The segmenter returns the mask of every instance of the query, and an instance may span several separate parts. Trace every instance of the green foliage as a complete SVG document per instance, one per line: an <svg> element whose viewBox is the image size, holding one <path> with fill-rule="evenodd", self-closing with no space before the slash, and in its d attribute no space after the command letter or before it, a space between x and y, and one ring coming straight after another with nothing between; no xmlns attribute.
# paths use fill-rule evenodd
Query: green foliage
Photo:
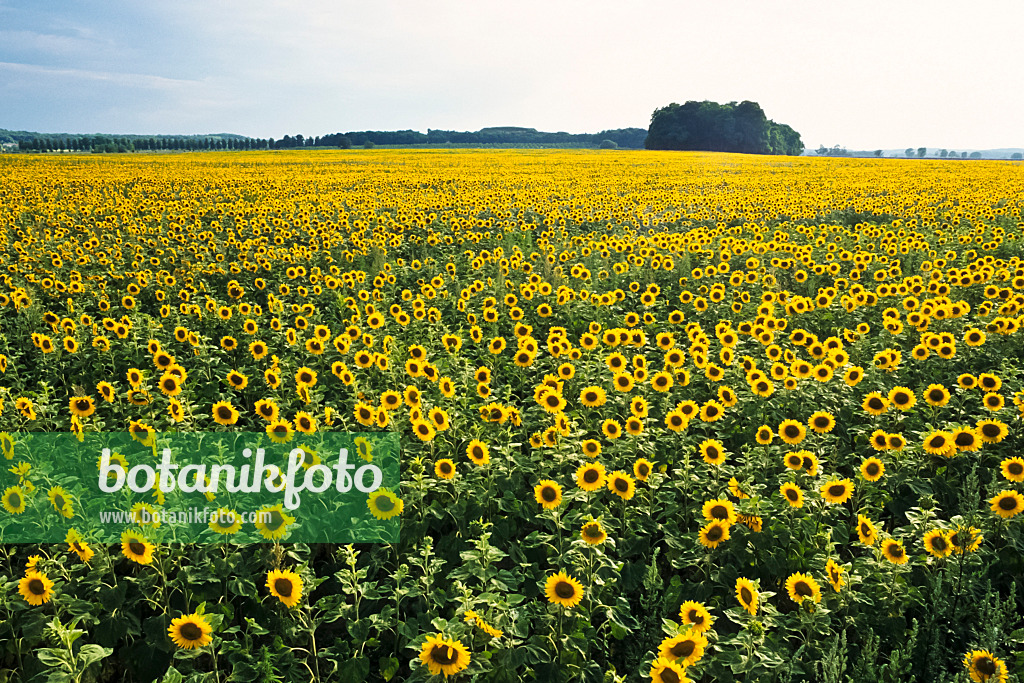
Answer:
<svg viewBox="0 0 1024 683"><path fill-rule="evenodd" d="M759 104L750 101L732 102L723 105L710 101L689 101L683 105L674 103L654 111L644 148L658 150L690 150L788 155L798 155L804 150L799 134L787 125L768 120Z"/></svg>

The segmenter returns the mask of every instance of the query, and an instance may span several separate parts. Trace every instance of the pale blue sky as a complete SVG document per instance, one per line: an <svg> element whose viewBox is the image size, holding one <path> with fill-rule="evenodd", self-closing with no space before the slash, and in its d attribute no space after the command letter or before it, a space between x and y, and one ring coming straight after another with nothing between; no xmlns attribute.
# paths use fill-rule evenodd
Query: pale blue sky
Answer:
<svg viewBox="0 0 1024 683"><path fill-rule="evenodd" d="M158 2L118 0L0 0L0 128L53 132L190 133L232 132L253 136L314 135L362 129L475 130L485 126L516 125L552 131L590 132L619 127L646 127L655 107L690 100L758 100L770 118L794 126L808 147L838 144L860 149L917 147L978 148L1024 146L1024 93L1018 82L1024 60L1021 5L1014 1L945 2L700 1L606 0L349 1L191 0Z"/></svg>

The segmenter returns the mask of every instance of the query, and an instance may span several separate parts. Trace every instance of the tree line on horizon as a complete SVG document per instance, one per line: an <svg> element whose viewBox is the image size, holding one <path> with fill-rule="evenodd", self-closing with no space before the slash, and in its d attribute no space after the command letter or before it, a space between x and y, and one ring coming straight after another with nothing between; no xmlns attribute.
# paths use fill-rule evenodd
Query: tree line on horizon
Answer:
<svg viewBox="0 0 1024 683"><path fill-rule="evenodd" d="M281 138L254 138L236 135L127 135L117 136L109 135L43 134L20 131L0 131L0 142L16 143L19 150L27 152L60 152L123 153L145 151L217 151L319 148L340 148L388 146L449 145L455 146L498 145L528 146L533 145L642 149L648 131L638 128L611 129L592 134L552 133L517 127L493 127L474 132L437 130L429 129L426 134L412 130L390 131L356 131L308 137L301 134L286 135Z"/></svg>

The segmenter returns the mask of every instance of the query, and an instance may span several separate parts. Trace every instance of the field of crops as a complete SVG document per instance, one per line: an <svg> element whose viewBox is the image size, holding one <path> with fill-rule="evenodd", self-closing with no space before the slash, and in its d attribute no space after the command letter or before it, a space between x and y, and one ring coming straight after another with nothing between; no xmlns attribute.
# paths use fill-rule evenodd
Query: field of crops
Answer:
<svg viewBox="0 0 1024 683"><path fill-rule="evenodd" d="M1024 407L1024 167L1020 163L786 158L684 153L541 151L476 152L355 150L346 152L0 157L0 445L0 516L19 515L30 501L48 498L67 544L0 545L0 681L55 681L521 681L1019 681L1024 667L1024 463L1021 424ZM401 518L397 543L341 545L291 543L285 528L256 544L231 544L232 526L216 529L226 542L178 545L156 542L143 525L121 544L99 544L75 526L75 496L40 481L48 453L13 457L19 433L264 431L274 439L319 432L396 432L401 444L401 486L366 502L375 516Z"/></svg>

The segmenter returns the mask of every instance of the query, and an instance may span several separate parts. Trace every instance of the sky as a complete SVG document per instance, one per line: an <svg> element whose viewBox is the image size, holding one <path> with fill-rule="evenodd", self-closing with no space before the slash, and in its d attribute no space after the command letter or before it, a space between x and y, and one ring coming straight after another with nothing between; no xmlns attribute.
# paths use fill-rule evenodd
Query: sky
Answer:
<svg viewBox="0 0 1024 683"><path fill-rule="evenodd" d="M921 1L685 0L403 0L171 0L0 0L0 128L56 133L173 134L236 133L255 137L312 136L356 130L475 130L490 126L525 126L540 130L592 133L611 128L646 127L655 108L687 100L757 101L771 119L796 128L808 148L837 145L853 149L940 147L958 150L1024 146L1024 91L1017 82L1024 62L1023 11L1017 0Z"/></svg>

